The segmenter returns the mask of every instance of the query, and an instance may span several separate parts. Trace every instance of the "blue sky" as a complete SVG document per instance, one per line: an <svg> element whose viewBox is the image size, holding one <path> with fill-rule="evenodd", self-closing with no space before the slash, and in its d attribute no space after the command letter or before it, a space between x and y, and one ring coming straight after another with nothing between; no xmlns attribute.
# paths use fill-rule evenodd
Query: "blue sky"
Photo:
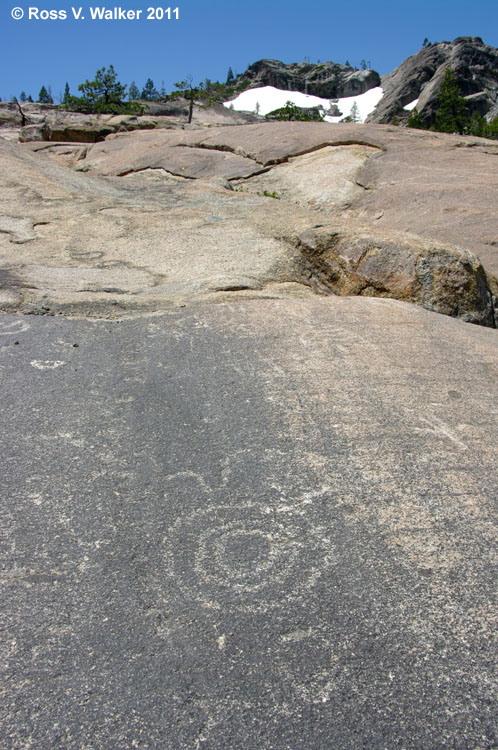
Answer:
<svg viewBox="0 0 498 750"><path fill-rule="evenodd" d="M146 20L147 8L169 6L156 0L115 0L106 6L98 0L0 0L1 43L0 48L0 98L7 99L23 90L36 98L42 84L51 87L56 98L68 80L72 93L77 93L77 85L94 74L98 68L113 64L121 81L128 84L133 80L141 87L149 76L159 89L163 80L167 90L172 90L174 82L191 73L196 83L206 77L216 80L225 80L229 65L236 72L242 72L251 62L267 56L288 62L327 60L358 65L363 58L382 74L388 72L420 48L425 37L432 41L451 40L458 36L481 36L487 45L498 46L498 0L411 2L400 0L358 0L354 2L326 0L250 0L178 0L169 7L179 9L179 20ZM142 10L141 20L90 21L90 6ZM29 7L41 10L65 10L69 17L65 20L27 20ZM72 18L71 6L83 8L84 22ZM10 14L16 5L24 11L23 20L14 20Z"/></svg>

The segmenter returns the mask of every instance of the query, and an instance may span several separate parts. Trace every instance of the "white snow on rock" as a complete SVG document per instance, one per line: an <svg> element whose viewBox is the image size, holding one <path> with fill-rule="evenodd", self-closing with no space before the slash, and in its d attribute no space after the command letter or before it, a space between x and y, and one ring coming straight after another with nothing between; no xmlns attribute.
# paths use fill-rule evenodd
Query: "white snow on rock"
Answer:
<svg viewBox="0 0 498 750"><path fill-rule="evenodd" d="M403 107L403 109L407 111L412 111L417 105L419 100L418 98Z"/></svg>
<svg viewBox="0 0 498 750"><path fill-rule="evenodd" d="M325 122L337 123L350 114L354 101L358 108L360 121L364 121L369 114L374 110L383 95L382 87L375 87L360 95L336 99L327 99L295 91L281 90L271 86L248 89L231 101L224 102L224 106L239 111L257 113L263 116L274 110L285 106L288 101L300 107L309 108L319 106L323 111ZM336 104L342 114L339 116L331 116L326 113Z"/></svg>

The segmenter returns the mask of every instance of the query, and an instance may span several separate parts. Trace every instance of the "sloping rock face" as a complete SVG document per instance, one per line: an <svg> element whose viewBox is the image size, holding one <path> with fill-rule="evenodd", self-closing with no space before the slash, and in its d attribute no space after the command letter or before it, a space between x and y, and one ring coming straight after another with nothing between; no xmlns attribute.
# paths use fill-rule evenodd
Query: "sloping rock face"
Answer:
<svg viewBox="0 0 498 750"><path fill-rule="evenodd" d="M326 98L342 98L361 94L381 84L378 72L370 69L358 71L350 67L331 62L326 62L319 64L313 64L304 62L287 64L277 60L263 59L254 63L242 74L237 77L237 83L248 82L250 88L269 86L284 90L297 91Z"/></svg>
<svg viewBox="0 0 498 750"><path fill-rule="evenodd" d="M82 145L51 143L0 144L0 184L3 204L0 215L2 309L30 311L61 311L88 315L119 314L141 310L157 310L198 300L224 300L228 297L308 297L321 294L390 296L483 325L493 326L498 267L496 228L498 221L498 175L495 164L498 147L490 141L376 125L331 125L324 123L285 122L194 130L154 130L114 134L101 143Z"/></svg>
<svg viewBox="0 0 498 750"><path fill-rule="evenodd" d="M150 750L357 750L450 748L489 750L498 746L496 652L497 446L498 333L391 299L317 297L297 300L253 300L194 306L119 322L0 316L2 501L2 637L2 733L10 750L146 748Z"/></svg>
<svg viewBox="0 0 498 750"><path fill-rule="evenodd" d="M451 42L443 42L427 46L406 60L392 72L382 77L382 84L384 95L374 112L368 118L369 122L388 123L394 115L407 117L409 113L403 112L403 107L419 98L417 109L422 114L427 125L433 124L438 104L437 95L446 69L451 68L462 94L467 100L468 113L474 112L491 117L498 115L498 50L491 46L485 45L480 37L460 37Z"/></svg>

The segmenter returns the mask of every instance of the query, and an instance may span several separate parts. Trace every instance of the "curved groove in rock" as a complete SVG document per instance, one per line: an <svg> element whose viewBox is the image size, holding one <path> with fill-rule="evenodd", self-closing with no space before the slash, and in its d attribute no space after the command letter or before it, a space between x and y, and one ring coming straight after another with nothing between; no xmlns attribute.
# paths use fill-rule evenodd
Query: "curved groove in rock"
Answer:
<svg viewBox="0 0 498 750"><path fill-rule="evenodd" d="M365 141L357 139L348 139L344 140L325 142L301 151L286 156L281 158L278 158L265 162L266 167L286 163L291 159L312 153L328 147L353 146L355 145L369 147L375 149L380 152L379 155L387 150L384 147Z"/></svg>
<svg viewBox="0 0 498 750"><path fill-rule="evenodd" d="M137 174L142 172L151 171L161 171L174 177L178 177L187 180L194 180L198 179L198 178L180 174L166 169L163 167L142 167L137 169L129 169L119 173L115 176L119 177L123 177L127 176L131 174Z"/></svg>
<svg viewBox="0 0 498 750"><path fill-rule="evenodd" d="M286 163L291 159L312 153L328 147L352 146L356 145L370 147L377 150L382 153L386 151L385 147L374 144L365 140L355 139L345 139L324 142L303 150L270 160L262 161L253 154L249 153L243 149L230 146L226 144L213 145L204 143L182 144L177 144L173 147L197 148L227 152L249 159L267 168ZM245 177L241 178L232 178L235 179L248 179Z"/></svg>

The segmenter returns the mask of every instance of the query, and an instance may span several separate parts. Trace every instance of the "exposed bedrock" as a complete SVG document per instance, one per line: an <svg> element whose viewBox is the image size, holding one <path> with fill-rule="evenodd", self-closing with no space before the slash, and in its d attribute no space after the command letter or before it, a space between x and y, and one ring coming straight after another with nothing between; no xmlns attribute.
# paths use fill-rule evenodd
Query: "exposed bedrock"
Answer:
<svg viewBox="0 0 498 750"><path fill-rule="evenodd" d="M450 68L456 80L461 93L466 99L468 113L474 112L491 117L498 115L498 50L494 47L487 45L478 37L460 37L451 42L442 42L429 45L407 59L392 72L382 77L383 97L374 111L367 119L372 122L388 123L394 115L407 117L408 113L402 108L418 98L417 108L422 114L426 123L430 125L434 120L438 105L438 94L446 69Z"/></svg>
<svg viewBox="0 0 498 750"><path fill-rule="evenodd" d="M266 86L272 86L281 90L298 91L326 98L339 98L359 95L380 84L380 78L378 73L372 69L356 70L350 66L340 64L329 61L317 64L303 62L286 64L278 60L270 59L263 59L251 64L244 73L237 77L236 83L246 82L250 88Z"/></svg>
<svg viewBox="0 0 498 750"><path fill-rule="evenodd" d="M331 125L323 123L282 122L181 131L151 130L113 135L98 144L37 143L23 144L0 141L0 183L2 199L0 214L0 300L2 309L100 315L105 308L115 316L141 310L158 311L172 305L247 297L309 297L316 293L390 297L418 304L428 309L487 326L494 326L492 298L497 293L498 257L497 248L498 178L495 164L498 146L489 141L375 125Z"/></svg>
<svg viewBox="0 0 498 750"><path fill-rule="evenodd" d="M320 290L339 295L387 297L417 304L427 309L485 326L495 327L493 300L487 276L478 258L467 251L424 240L418 237L393 233L386 236L355 232L336 231L332 226L308 230L299 236L297 245L307 260L310 281Z"/></svg>

